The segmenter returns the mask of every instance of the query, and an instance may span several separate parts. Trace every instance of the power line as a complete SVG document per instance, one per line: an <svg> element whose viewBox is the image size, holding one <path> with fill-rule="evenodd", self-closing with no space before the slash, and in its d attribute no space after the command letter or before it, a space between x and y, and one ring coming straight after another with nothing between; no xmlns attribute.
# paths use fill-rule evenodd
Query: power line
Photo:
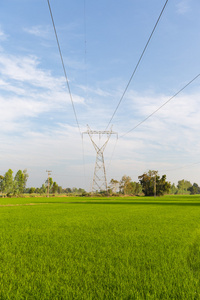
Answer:
<svg viewBox="0 0 200 300"><path fill-rule="evenodd" d="M86 88L85 93L85 97L87 100L88 96L88 80L87 63L87 20L86 16L87 18L86 11L86 0L84 0L84 56L85 72L85 84Z"/></svg>
<svg viewBox="0 0 200 300"><path fill-rule="evenodd" d="M168 0L166 0L166 1L157 20L155 25L152 31L146 44L138 61L132 74L124 91L114 112L106 128L107 129L115 115L122 101L133 78L141 61L148 46L156 28L164 11L167 4Z"/></svg>
<svg viewBox="0 0 200 300"><path fill-rule="evenodd" d="M64 62L60 45L57 33L53 16L49 0L47 0L50 13L53 26L56 39L59 52L63 69L67 85L68 90L70 97L71 102L75 118L79 132L81 136L82 142L82 152L83 158L84 180L86 177L85 167L84 148L83 141L81 132L77 116L73 100L69 83L68 79ZM85 45L85 65L86 63L86 3L85 1L87 0L84 0L84 23ZM87 79L87 76L86 77Z"/></svg>
<svg viewBox="0 0 200 300"><path fill-rule="evenodd" d="M83 133L82 135L82 150L83 164L83 170L84 174L83 172L84 176L83 175L85 181L86 177L86 173L85 160L85 158L84 146L83 139ZM86 182L83 183L86 185Z"/></svg>
<svg viewBox="0 0 200 300"><path fill-rule="evenodd" d="M85 96L87 99L87 89L88 85L87 78L87 66L86 68L87 62L87 36L86 19L86 0L84 0L83 3L83 13L84 31L84 55L85 73L85 79L86 91ZM82 142L82 153L83 165L84 183L86 187L86 181L85 183L86 178L86 174L85 157L84 145L83 138L83 134L81 134Z"/></svg>
<svg viewBox="0 0 200 300"><path fill-rule="evenodd" d="M173 99L181 92L193 82L200 76L200 74L199 74L196 76L182 88L175 94L169 99L158 108L152 113L143 120L140 122L134 127L130 130L124 134L120 136L120 138L123 137L129 133L134 130L146 121L152 116L156 113L168 103Z"/></svg>
<svg viewBox="0 0 200 300"><path fill-rule="evenodd" d="M48 4L49 10L50 13L53 26L56 39L59 52L64 73L67 85L68 90L70 97L71 102L74 114L76 120L77 126L79 130L81 136L81 134L80 128L79 124L75 108L71 92L68 79L65 66L64 63L63 57L62 55L61 48L59 42L57 33L54 20L50 4L49 0L47 0Z"/></svg>
<svg viewBox="0 0 200 300"><path fill-rule="evenodd" d="M85 58L85 64L86 66L87 58L87 37L86 39L87 35L87 31L86 16L86 0L84 0L84 44L85 48L84 52Z"/></svg>

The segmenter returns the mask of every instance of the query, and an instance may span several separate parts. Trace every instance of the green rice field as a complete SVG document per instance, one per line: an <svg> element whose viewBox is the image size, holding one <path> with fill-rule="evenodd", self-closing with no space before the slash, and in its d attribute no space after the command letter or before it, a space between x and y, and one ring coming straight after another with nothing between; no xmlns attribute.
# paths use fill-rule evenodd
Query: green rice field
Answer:
<svg viewBox="0 0 200 300"><path fill-rule="evenodd" d="M158 198L151 197L103 198L54 197L50 198L0 198L0 299L166 299L200 299L200 196L167 196Z"/></svg>

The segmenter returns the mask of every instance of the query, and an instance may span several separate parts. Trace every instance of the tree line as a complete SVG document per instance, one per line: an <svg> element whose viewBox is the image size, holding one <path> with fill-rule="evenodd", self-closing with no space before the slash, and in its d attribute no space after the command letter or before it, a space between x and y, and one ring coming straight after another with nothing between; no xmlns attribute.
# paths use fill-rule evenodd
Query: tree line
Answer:
<svg viewBox="0 0 200 300"><path fill-rule="evenodd" d="M5 174L4 176L0 175L0 191L8 196L13 195L18 195L23 193L26 187L26 184L29 176L26 169L22 171L23 170L18 170L14 177L13 174L13 172L10 168Z"/></svg>
<svg viewBox="0 0 200 300"><path fill-rule="evenodd" d="M42 195L47 194L48 190L48 184L49 186L49 194L53 194L51 195L57 194L76 195L81 195L87 192L84 189L80 188L72 187L74 188L62 188L62 186L60 186L54 181L53 181L52 177L49 177L49 181L48 178L43 185L39 188L37 187L36 189L35 187L27 188L25 189L24 193L31 194L37 194Z"/></svg>
<svg viewBox="0 0 200 300"><path fill-rule="evenodd" d="M111 178L109 189L110 187L110 193L117 193L125 195L135 195L156 196L160 196L165 194L169 194L171 186L170 181L169 183L166 179L166 175L162 175L162 177L158 176L158 171L150 170L149 169L148 173L145 173L139 176L138 175L139 182L133 182L129 176L124 175L120 181L115 180Z"/></svg>
<svg viewBox="0 0 200 300"><path fill-rule="evenodd" d="M172 184L166 179L166 175L159 176L158 171L153 170L149 170L149 171L142 174L142 175L138 176L139 182L133 182L129 176L124 175L120 181L113 179L111 179L109 186L109 193L111 194L134 195L157 196L161 196L165 194L189 194L193 195L196 194L200 194L200 188L197 183L190 184L191 182L183 179L178 181L178 185Z"/></svg>
<svg viewBox="0 0 200 300"><path fill-rule="evenodd" d="M139 182L132 181L131 176L124 175L119 181L115 179L111 179L108 187L108 191L98 191L94 194L98 196L126 195L130 195L161 196L165 194L200 194L200 188L197 183L190 184L191 182L183 179L178 181L177 185L171 183L166 179L166 175L159 176L158 171L153 170L149 170L148 172L138 176ZM81 188L63 188L56 183L51 177L44 182L41 187L34 187L26 188L27 181L29 177L27 170L18 170L14 177L13 172L10 168L4 175L5 176L0 175L0 192L8 197L12 195L15 196L25 194L37 194L42 195L47 194L47 190L49 185L49 194L64 194L68 195L89 196L92 194L87 192Z"/></svg>
<svg viewBox="0 0 200 300"><path fill-rule="evenodd" d="M24 194L32 194L45 195L47 194L48 184L49 186L49 194L57 194L78 195L82 195L86 194L85 190L81 188L66 188L64 189L55 182L51 177L44 182L41 187L33 187L27 188L26 186L29 176L26 169L22 171L23 170L18 170L14 177L13 173L15 173L10 169L3 175L5 176L0 175L0 193L8 197L13 196L18 196Z"/></svg>

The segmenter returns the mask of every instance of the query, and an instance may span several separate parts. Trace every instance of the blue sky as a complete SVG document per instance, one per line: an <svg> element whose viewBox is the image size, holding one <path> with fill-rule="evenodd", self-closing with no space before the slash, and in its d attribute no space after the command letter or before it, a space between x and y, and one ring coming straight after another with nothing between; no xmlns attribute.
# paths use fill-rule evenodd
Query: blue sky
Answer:
<svg viewBox="0 0 200 300"><path fill-rule="evenodd" d="M48 8L47 1L31 0L5 0L0 2L0 138L1 142L0 153L1 167L0 174L4 174L10 167L14 171L27 168L29 175L28 186L41 186L47 178L46 170L52 170L52 178L64 187L82 187L89 190L93 175L96 154L88 136L84 136L83 143L77 126L65 80ZM139 123L171 97L200 72L199 56L200 50L200 0L169 0L164 12L142 60L117 112L112 120L113 130L119 133L117 144L114 135L110 140L104 154L106 164L108 181L112 178L120 180L125 173L136 182L139 176L150 169L158 170L160 175L166 174L169 181L174 182L183 179L200 184L200 160L199 156L200 142L200 113L199 109L200 95L200 76L191 85L135 130L122 137L127 132ZM81 132L85 132L87 123L94 130L104 130L108 123L121 97L165 2L156 0L93 1L85 0L69 1L50 1L69 82Z"/></svg>

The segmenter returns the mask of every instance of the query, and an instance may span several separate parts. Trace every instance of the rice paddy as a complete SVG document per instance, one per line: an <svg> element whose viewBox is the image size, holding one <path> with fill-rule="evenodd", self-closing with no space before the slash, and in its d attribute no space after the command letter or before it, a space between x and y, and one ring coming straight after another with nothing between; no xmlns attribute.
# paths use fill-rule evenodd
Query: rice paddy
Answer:
<svg viewBox="0 0 200 300"><path fill-rule="evenodd" d="M121 198L69 198L65 197L39 198L20 198L0 199L0 299L191 299L200 299L200 196L167 196L160 198L145 197Z"/></svg>

